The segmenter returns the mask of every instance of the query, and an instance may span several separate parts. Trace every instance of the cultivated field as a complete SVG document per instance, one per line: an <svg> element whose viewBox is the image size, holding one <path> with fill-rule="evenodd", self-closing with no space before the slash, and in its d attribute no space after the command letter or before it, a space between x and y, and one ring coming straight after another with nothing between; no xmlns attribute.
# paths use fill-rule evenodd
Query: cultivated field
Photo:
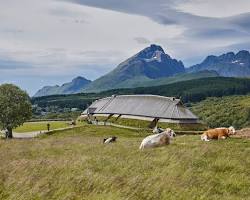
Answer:
<svg viewBox="0 0 250 200"><path fill-rule="evenodd" d="M29 122L25 123L21 126L15 129L14 132L22 133L27 132L40 131L47 130L47 125L49 122L50 126L50 130L62 128L65 128L69 126L69 122L61 121L42 121L40 122Z"/></svg>
<svg viewBox="0 0 250 200"><path fill-rule="evenodd" d="M154 200L165 199L169 200L174 199L198 199L243 200L250 199L250 140L233 138L223 141L201 142L198 136L177 136L170 146L142 151L138 150L141 140L148 133L108 127L97 127L90 124L73 129L64 131L57 131L52 135L46 135L36 139L26 140L0 140L0 199L26 200L31 199L60 199L113 200L126 199L141 200L145 199ZM118 135L117 143L109 145L102 145L103 136Z"/></svg>

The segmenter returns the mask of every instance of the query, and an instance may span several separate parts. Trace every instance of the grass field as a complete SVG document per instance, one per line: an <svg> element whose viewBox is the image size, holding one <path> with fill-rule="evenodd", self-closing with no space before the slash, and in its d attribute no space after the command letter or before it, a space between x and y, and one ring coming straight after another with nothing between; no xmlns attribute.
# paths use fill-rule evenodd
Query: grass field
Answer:
<svg viewBox="0 0 250 200"><path fill-rule="evenodd" d="M31 199L37 200L50 199L71 200L75 199L98 200L153 200L166 199L170 200L195 199L245 200L250 199L250 140L230 138L224 141L215 141L206 143L199 140L199 136L177 136L171 145L164 147L142 151L138 150L141 140L148 133L109 127L99 127L91 125L64 131L55 131L54 135L44 136L31 140L0 140L0 199L26 200ZM102 138L111 135L119 136L117 143L109 145L102 145Z"/></svg>
<svg viewBox="0 0 250 200"><path fill-rule="evenodd" d="M21 126L15 129L14 132L20 132L18 133L29 132L38 131L47 130L47 125L49 122L50 126L50 130L61 128L65 128L69 126L68 122L62 121L44 121L40 122L29 122L25 123Z"/></svg>

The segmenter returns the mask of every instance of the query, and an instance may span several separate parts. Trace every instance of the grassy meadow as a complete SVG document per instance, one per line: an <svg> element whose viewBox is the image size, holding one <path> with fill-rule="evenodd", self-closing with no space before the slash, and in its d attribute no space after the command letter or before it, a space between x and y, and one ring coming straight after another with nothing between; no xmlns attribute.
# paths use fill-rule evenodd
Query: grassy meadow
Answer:
<svg viewBox="0 0 250 200"><path fill-rule="evenodd" d="M27 132L40 131L47 130L47 125L49 122L50 126L50 130L56 129L69 127L69 122L63 121L40 121L38 122L27 122L25 123L21 126L17 127L14 131L15 132L22 133Z"/></svg>
<svg viewBox="0 0 250 200"><path fill-rule="evenodd" d="M36 139L24 140L0 140L0 199L23 200L32 199L36 200L51 199L69 200L73 199L100 200L131 200L178 199L198 199L243 200L250 199L250 173L249 169L250 163L250 140L231 138L224 141L202 142L198 136L177 136L169 146L142 151L138 149L141 141L148 133L110 127L105 127L89 125L85 125L70 130L56 131L51 135L44 135ZM118 142L110 145L103 145L102 140L105 136L118 135Z"/></svg>

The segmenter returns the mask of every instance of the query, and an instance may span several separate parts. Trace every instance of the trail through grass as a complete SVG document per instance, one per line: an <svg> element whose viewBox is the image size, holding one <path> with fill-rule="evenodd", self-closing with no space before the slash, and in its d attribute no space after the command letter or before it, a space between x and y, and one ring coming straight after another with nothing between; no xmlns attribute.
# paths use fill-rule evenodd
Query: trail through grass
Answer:
<svg viewBox="0 0 250 200"><path fill-rule="evenodd" d="M130 200L188 199L202 199L207 200L211 199L230 200L250 199L250 173L249 169L250 163L250 140L236 139L232 138L224 141L202 142L198 136L177 136L170 146L142 151L138 149L141 141L148 133L109 127L99 127L91 125L86 126L64 131L57 131L54 135L46 136L31 140L0 140L0 199L16 199L20 200L35 199L55 199L118 200L132 199ZM103 137L118 135L118 142L107 146L102 144Z"/></svg>

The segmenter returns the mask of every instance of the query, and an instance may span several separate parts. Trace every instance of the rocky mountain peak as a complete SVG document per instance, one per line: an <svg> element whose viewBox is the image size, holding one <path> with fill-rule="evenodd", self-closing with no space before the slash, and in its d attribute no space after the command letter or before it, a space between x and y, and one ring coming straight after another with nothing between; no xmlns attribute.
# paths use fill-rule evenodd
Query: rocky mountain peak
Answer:
<svg viewBox="0 0 250 200"><path fill-rule="evenodd" d="M236 58L241 59L249 59L250 58L250 54L249 51L245 50L243 50L239 51L236 55Z"/></svg>
<svg viewBox="0 0 250 200"><path fill-rule="evenodd" d="M215 56L213 55L209 56L201 63L193 66L188 69L189 72L196 72L204 70L213 70L217 72L220 76L237 77L246 77L250 76L250 54L247 50L242 50L235 54L234 52L230 52L223 54L219 56Z"/></svg>
<svg viewBox="0 0 250 200"><path fill-rule="evenodd" d="M164 51L161 46L160 46L153 44L148 47L147 47L141 51L135 56L142 59L148 59L159 58L163 55L166 55ZM167 56L169 57L168 54Z"/></svg>

